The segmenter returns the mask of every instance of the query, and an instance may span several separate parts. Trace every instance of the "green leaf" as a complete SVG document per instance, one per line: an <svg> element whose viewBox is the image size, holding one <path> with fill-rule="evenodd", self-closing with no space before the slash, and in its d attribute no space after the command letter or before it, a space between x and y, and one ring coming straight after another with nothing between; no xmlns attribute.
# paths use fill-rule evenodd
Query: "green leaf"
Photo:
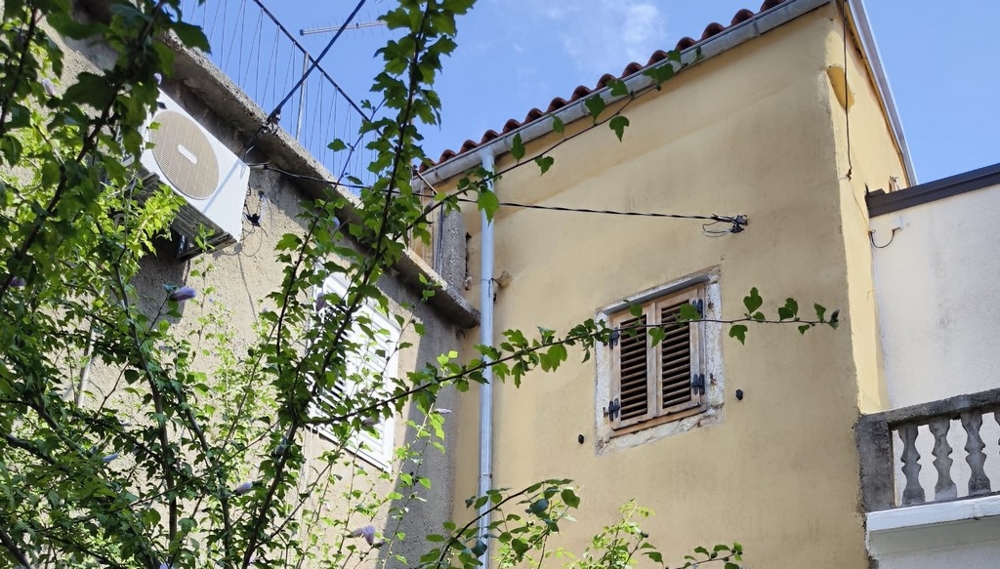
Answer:
<svg viewBox="0 0 1000 569"><path fill-rule="evenodd" d="M565 345L561 344L553 344L548 350L547 352L539 354L540 366L543 371L551 371L557 369L562 362L566 360L568 354Z"/></svg>
<svg viewBox="0 0 1000 569"><path fill-rule="evenodd" d="M839 325L839 309L834 310L830 317L829 324L832 328L836 329Z"/></svg>
<svg viewBox="0 0 1000 569"><path fill-rule="evenodd" d="M592 118L596 121L602 112L607 107L602 97L598 95L594 95L586 99L584 103Z"/></svg>
<svg viewBox="0 0 1000 569"><path fill-rule="evenodd" d="M657 563L663 563L663 558L661 553L656 551L649 551L644 554L653 561Z"/></svg>
<svg viewBox="0 0 1000 569"><path fill-rule="evenodd" d="M526 510L530 513L538 515L543 513L549 508L549 502L546 498L542 498L530 504L529 508Z"/></svg>
<svg viewBox="0 0 1000 569"><path fill-rule="evenodd" d="M688 303L680 305L677 317L677 321L698 321L702 319L702 316L695 305Z"/></svg>
<svg viewBox="0 0 1000 569"><path fill-rule="evenodd" d="M676 73L672 64L666 62L665 64L645 70L643 74L649 77L655 81L658 87L663 83L673 78Z"/></svg>
<svg viewBox="0 0 1000 569"><path fill-rule="evenodd" d="M477 540L474 546L470 550L472 554L478 557L485 553L487 550L487 544L482 540Z"/></svg>
<svg viewBox="0 0 1000 569"><path fill-rule="evenodd" d="M187 47L196 48L206 53L210 53L210 44L201 27L180 21L176 21L171 25L172 29Z"/></svg>
<svg viewBox="0 0 1000 569"><path fill-rule="evenodd" d="M631 304L629 307L629 311L632 316L638 318L643 314L643 307L639 304Z"/></svg>
<svg viewBox="0 0 1000 569"><path fill-rule="evenodd" d="M537 156L534 161L539 166L541 175L544 175L551 167L554 163L554 158L550 156Z"/></svg>
<svg viewBox="0 0 1000 569"><path fill-rule="evenodd" d="M740 341L741 344L745 344L745 336L748 329L746 325L736 324L738 325L734 325L730 328L729 335L730 337L735 338Z"/></svg>
<svg viewBox="0 0 1000 569"><path fill-rule="evenodd" d="M804 334L813 326L809 324L799 325L798 329L803 336Z"/></svg>
<svg viewBox="0 0 1000 569"><path fill-rule="evenodd" d="M564 124L562 120L558 116L552 115L552 125L553 131L557 132L561 134L564 132Z"/></svg>
<svg viewBox="0 0 1000 569"><path fill-rule="evenodd" d="M525 150L520 133L519 133L514 136L512 142L512 146L510 151L515 160L519 161L523 158L525 154Z"/></svg>
<svg viewBox="0 0 1000 569"><path fill-rule="evenodd" d="M575 493L573 489L569 488L566 488L561 491L561 497L563 502L569 507L574 508L578 508L580 501L579 497Z"/></svg>
<svg viewBox="0 0 1000 569"><path fill-rule="evenodd" d="M20 161L23 148L20 142L14 136L3 136L0 140L0 154L3 154L6 163L10 165L16 165Z"/></svg>
<svg viewBox="0 0 1000 569"><path fill-rule="evenodd" d="M825 307L817 303L813 305L817 316L817 320L824 321L826 309Z"/></svg>
<svg viewBox="0 0 1000 569"><path fill-rule="evenodd" d="M488 191L480 191L478 194L477 205L478 209L486 214L488 220L492 221L493 217L500 207L499 200L495 192L487 190Z"/></svg>
<svg viewBox="0 0 1000 569"><path fill-rule="evenodd" d="M609 126L615 133L621 143L623 136L626 127L628 127L630 123L627 117L620 115L613 118L609 121Z"/></svg>
<svg viewBox="0 0 1000 569"><path fill-rule="evenodd" d="M332 141L328 146L329 149L335 152L344 150L347 148L347 144L341 139L337 138Z"/></svg>
<svg viewBox="0 0 1000 569"><path fill-rule="evenodd" d="M512 540L510 544L512 548L519 557L524 555L530 548L528 544L524 540L517 538Z"/></svg>
<svg viewBox="0 0 1000 569"><path fill-rule="evenodd" d="M68 87L63 96L64 101L88 105L98 108L106 106L117 94L114 83L106 77L87 72L82 72L77 77L77 82Z"/></svg>
<svg viewBox="0 0 1000 569"><path fill-rule="evenodd" d="M652 346L659 345L661 341L665 338L666 332L660 327L650 327L647 332L652 341Z"/></svg>
<svg viewBox="0 0 1000 569"><path fill-rule="evenodd" d="M757 288L754 286L751 290L749 295L744 298L744 304L747 310L747 314L751 314L760 308L763 304L763 300L759 293Z"/></svg>
<svg viewBox="0 0 1000 569"><path fill-rule="evenodd" d="M724 569L741 569L739 565L735 563L729 562L727 562L724 567Z"/></svg>
<svg viewBox="0 0 1000 569"><path fill-rule="evenodd" d="M292 233L288 233L283 235L279 241L275 246L275 250L279 251L284 250L293 250L298 248L302 243L301 238L297 235Z"/></svg>
<svg viewBox="0 0 1000 569"><path fill-rule="evenodd" d="M779 320L788 320L797 318L798 310L798 304L794 299L788 298L785 305L778 308Z"/></svg>
<svg viewBox="0 0 1000 569"><path fill-rule="evenodd" d="M610 89L610 94L614 97L621 97L628 96L629 92L626 85L624 81L615 79L617 80L608 81L607 85Z"/></svg>

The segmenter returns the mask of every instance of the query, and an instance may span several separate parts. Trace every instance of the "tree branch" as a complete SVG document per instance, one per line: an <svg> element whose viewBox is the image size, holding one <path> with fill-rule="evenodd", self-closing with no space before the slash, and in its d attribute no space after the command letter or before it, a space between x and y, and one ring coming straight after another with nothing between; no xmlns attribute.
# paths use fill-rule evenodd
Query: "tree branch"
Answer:
<svg viewBox="0 0 1000 569"><path fill-rule="evenodd" d="M2 545L20 565L27 569L31 569L31 564L24 553L17 545L3 528L6 527L12 527L8 520L4 520L3 527L0 527L0 545Z"/></svg>
<svg viewBox="0 0 1000 569"><path fill-rule="evenodd" d="M17 67L14 72L9 92L5 95L0 112L0 137L6 135L6 128L7 116L10 110L10 106L14 99L22 77L27 60L29 56L39 20L41 14L39 10L28 7L29 12L28 25L23 37L23 48L19 57Z"/></svg>

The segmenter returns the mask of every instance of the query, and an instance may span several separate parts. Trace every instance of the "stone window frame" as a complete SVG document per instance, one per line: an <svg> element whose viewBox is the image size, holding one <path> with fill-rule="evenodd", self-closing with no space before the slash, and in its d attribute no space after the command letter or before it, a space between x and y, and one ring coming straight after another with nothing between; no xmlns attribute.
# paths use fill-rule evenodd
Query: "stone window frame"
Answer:
<svg viewBox="0 0 1000 569"><path fill-rule="evenodd" d="M724 387L722 352L723 326L720 322L702 322L691 323L698 329L693 335L699 344L692 349L698 353L698 373L704 375L704 393L697 407L666 414L653 413L645 420L624 422L612 419L608 412L609 403L618 395L616 383L617 376L615 350L612 345L598 346L595 352L595 447L598 455L616 451L685 432L698 427L718 423L723 419ZM635 305L646 307L693 290L699 291L697 296L703 303L703 312L705 320L722 320L721 293L718 268L713 268L677 279L641 292L599 309L596 318L612 328Z"/></svg>

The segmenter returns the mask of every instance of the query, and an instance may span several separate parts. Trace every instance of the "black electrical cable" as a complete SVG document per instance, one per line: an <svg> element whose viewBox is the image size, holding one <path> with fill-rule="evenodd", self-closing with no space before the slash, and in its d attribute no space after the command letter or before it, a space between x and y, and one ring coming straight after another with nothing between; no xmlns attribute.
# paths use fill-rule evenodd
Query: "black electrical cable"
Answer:
<svg viewBox="0 0 1000 569"><path fill-rule="evenodd" d="M890 237L887 242L883 245L877 245L875 242L874 235L876 231L874 230L869 231L869 236L871 244L874 248L879 249L883 249L889 246L893 242L895 235L899 228L893 228L891 232Z"/></svg>
<svg viewBox="0 0 1000 569"><path fill-rule="evenodd" d="M698 220L732 224L732 229L724 233L739 233L749 224L745 215L730 216L710 215L691 215L649 212L641 212L555 206L500 201L499 206L525 209L606 215L693 220ZM249 166L273 171L289 177L320 183L336 187L361 190L369 188L366 186L339 182L313 176L292 173L265 163L263 164L250 164ZM466 203L478 203L475 199L458 197L458 201ZM434 197L429 194L417 194L423 197Z"/></svg>
<svg viewBox="0 0 1000 569"><path fill-rule="evenodd" d="M852 180L853 168L851 138L850 101L851 96L848 76L850 64L848 57L848 37L849 33L848 20L848 15L849 11L848 0L844 0L843 5L843 12L844 24L843 28L844 42L844 95L846 130L846 144L848 168L846 176L848 180Z"/></svg>

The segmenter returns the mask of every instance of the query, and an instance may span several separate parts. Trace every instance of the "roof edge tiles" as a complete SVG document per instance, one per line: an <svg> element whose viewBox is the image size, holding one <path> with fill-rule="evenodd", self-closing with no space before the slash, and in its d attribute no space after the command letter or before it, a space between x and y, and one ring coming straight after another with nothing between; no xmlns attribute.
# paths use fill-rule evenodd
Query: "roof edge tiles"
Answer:
<svg viewBox="0 0 1000 569"><path fill-rule="evenodd" d="M765 0L756 13L748 9L738 10L727 27L714 21L707 25L699 40L686 36L677 42L674 50L682 52L682 62L687 64L696 63L695 52L700 48L704 59L732 48L819 7L827 4L832 0ZM658 50L653 53L645 64L630 62L619 75L604 74L593 88L581 85L576 87L568 100L557 96L550 101L545 111L533 107L521 121L511 118L505 122L500 132L488 129L478 142L471 139L466 140L457 151L449 149L445 150L434 164L422 164L419 171L433 174L440 170L441 166L461 156L469 154L478 148L499 142L516 131L521 132L543 117L564 113L578 101L598 92L609 102L618 98L609 96L607 86L610 81L640 79L639 89L652 86L652 81L640 75L643 71L668 59L668 51ZM524 142L551 131L551 126L531 137L521 136ZM568 120L562 117L565 123L584 115L578 112ZM720 43L717 49L708 50L709 44ZM502 147L500 152L509 151L509 143ZM731 35L736 36L730 41L720 41ZM450 176L433 176L439 181ZM581 103L574 106L579 109L583 107ZM466 170L471 164L458 170ZM776 18L765 18L772 15Z"/></svg>

